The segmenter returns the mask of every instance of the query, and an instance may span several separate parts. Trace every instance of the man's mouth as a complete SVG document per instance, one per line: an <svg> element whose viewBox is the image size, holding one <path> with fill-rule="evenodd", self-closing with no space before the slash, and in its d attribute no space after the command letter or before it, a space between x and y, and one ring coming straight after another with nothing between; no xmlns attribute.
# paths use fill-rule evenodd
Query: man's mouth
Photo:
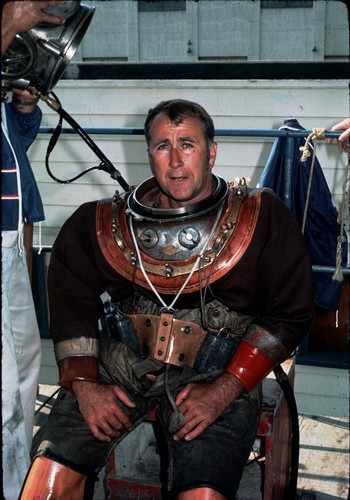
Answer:
<svg viewBox="0 0 350 500"><path fill-rule="evenodd" d="M185 178L187 177L171 177L171 180L177 182L181 182L187 179Z"/></svg>

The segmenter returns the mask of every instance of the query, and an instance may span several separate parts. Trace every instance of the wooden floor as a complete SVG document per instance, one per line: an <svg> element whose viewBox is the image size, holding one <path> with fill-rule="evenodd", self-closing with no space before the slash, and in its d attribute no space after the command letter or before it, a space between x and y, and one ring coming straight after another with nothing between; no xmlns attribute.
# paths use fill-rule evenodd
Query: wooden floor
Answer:
<svg viewBox="0 0 350 500"><path fill-rule="evenodd" d="M348 419L334 417L299 415L300 445L298 483L298 500L328 500L349 499L349 426ZM41 434L59 389L57 385L40 384L37 399L35 424L33 438L33 450L35 450L41 438ZM260 487L260 467L256 464L246 467L237 497L238 500L261 500ZM100 481L96 484L94 500L106 500L104 481L104 475L101 474Z"/></svg>

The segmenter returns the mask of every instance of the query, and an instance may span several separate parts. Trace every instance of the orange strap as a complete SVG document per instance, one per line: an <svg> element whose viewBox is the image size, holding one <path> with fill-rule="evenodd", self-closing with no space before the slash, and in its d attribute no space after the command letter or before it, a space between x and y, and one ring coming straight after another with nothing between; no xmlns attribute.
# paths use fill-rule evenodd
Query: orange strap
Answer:
<svg viewBox="0 0 350 500"><path fill-rule="evenodd" d="M262 380L268 375L273 368L273 364L269 358L264 353L254 346L244 341L241 341L225 371L239 379L243 386L245 392L249 392Z"/></svg>

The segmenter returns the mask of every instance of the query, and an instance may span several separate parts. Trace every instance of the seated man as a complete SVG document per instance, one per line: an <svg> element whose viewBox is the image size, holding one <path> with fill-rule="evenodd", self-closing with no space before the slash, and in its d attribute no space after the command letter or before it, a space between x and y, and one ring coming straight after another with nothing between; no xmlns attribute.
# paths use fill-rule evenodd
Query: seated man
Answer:
<svg viewBox="0 0 350 500"><path fill-rule="evenodd" d="M95 478L113 448L158 406L158 415L168 444L168 490L171 497L181 499L233 499L254 440L260 415L261 381L276 366L288 358L308 332L313 318L313 301L311 267L303 237L294 217L277 196L269 189L249 190L243 180L234 188L212 173L217 152L212 119L199 104L183 100L169 100L161 103L149 111L144 125L152 176L123 198L116 194L112 200L86 203L75 212L64 225L54 245L49 272L51 328L62 388L50 415L45 435L33 464L21 498L85 498L89 478ZM100 296L107 291L111 298L113 323L110 336L100 334L98 323L103 311Z"/></svg>

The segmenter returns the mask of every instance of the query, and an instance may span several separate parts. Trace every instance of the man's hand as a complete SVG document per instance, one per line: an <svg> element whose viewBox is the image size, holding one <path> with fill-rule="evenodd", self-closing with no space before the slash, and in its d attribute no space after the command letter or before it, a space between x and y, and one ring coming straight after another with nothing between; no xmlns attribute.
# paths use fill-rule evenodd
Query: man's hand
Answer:
<svg viewBox="0 0 350 500"><path fill-rule="evenodd" d="M347 152L349 151L350 129L350 118L347 118L332 127L331 131L344 130L344 132L338 137L337 142L337 146L339 151L342 152ZM329 140L328 138L328 143L332 143L333 139L331 137Z"/></svg>
<svg viewBox="0 0 350 500"><path fill-rule="evenodd" d="M243 387L239 380L229 373L225 373L213 382L207 383L189 384L177 395L176 402L178 408L184 417L184 424L180 430L173 436L175 440L184 439L188 441L197 437L223 413L227 406L241 395Z"/></svg>
<svg viewBox="0 0 350 500"><path fill-rule="evenodd" d="M43 12L43 9L50 7L54 7L60 4L64 0L50 0L46 1L32 0L26 0L12 1L6 1L1 13L2 23L2 42L1 51L3 55L16 35L27 31L35 26L40 22L45 22L53 24L64 24L65 20L66 19Z"/></svg>
<svg viewBox="0 0 350 500"><path fill-rule="evenodd" d="M83 417L87 423L94 437L102 441L110 441L111 438L118 437L122 430L126 429L129 432L132 428L132 423L117 401L120 401L130 408L135 408L135 405L128 395L116 385L107 385L84 381L73 381L72 388L77 400L79 409Z"/></svg>

